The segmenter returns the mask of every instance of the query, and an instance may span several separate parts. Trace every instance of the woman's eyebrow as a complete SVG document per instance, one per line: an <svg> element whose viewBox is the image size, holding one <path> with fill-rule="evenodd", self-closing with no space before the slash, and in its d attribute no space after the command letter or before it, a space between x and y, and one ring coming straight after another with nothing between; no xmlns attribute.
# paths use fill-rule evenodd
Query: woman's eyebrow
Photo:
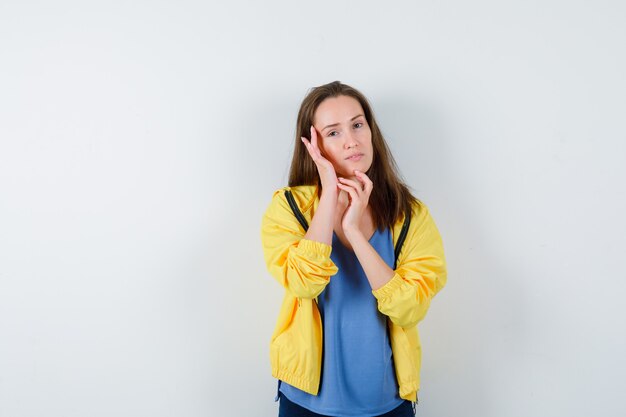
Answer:
<svg viewBox="0 0 626 417"><path fill-rule="evenodd" d="M331 124L326 126L321 130L323 131L331 127L334 127L340 125L340 123L333 123L335 124ZM350 121L352 121L360 117L363 117L363 114L358 114L350 119Z"/></svg>

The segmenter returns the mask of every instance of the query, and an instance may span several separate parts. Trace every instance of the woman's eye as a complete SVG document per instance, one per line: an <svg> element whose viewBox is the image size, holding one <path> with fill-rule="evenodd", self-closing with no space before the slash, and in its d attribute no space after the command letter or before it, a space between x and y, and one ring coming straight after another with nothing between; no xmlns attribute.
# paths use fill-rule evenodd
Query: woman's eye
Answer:
<svg viewBox="0 0 626 417"><path fill-rule="evenodd" d="M361 128L363 125L363 123L359 122L358 122L354 124L354 127L357 128Z"/></svg>
<svg viewBox="0 0 626 417"><path fill-rule="evenodd" d="M335 131L331 131L328 135L329 136L335 136L339 133Z"/></svg>

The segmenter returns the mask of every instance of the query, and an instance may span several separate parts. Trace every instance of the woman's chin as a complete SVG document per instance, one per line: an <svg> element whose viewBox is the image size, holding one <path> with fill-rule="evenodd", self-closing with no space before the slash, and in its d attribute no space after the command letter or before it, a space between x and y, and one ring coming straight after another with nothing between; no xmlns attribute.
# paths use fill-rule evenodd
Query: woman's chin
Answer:
<svg viewBox="0 0 626 417"><path fill-rule="evenodd" d="M345 167L341 170L337 170L337 176L345 178L356 177L354 171L357 170L363 173L367 173L371 166L371 163L361 163L359 164L353 164L349 167Z"/></svg>

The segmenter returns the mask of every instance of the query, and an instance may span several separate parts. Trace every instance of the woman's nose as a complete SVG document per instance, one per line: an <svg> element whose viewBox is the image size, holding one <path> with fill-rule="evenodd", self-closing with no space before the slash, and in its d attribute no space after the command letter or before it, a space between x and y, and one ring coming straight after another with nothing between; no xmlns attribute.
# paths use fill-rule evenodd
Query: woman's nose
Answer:
<svg viewBox="0 0 626 417"><path fill-rule="evenodd" d="M357 138L356 140L356 135L352 132L348 132L346 136L345 146L348 150L349 149L358 145Z"/></svg>

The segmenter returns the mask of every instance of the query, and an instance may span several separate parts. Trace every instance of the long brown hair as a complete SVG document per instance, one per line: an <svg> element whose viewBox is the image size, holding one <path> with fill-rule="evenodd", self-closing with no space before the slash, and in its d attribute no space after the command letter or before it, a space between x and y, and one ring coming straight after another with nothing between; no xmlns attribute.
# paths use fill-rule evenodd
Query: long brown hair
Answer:
<svg viewBox="0 0 626 417"><path fill-rule="evenodd" d="M310 130L316 110L325 99L340 96L347 96L356 99L363 109L365 117L370 128L372 137L373 156L372 165L366 173L374 185L369 201L374 223L379 230L385 227L391 228L405 213L410 212L413 203L419 203L418 199L412 195L409 189L400 178L396 163L374 118L374 114L368 101L362 93L350 86L335 81L331 83L316 87L310 90L301 105L298 115L295 136L295 147L290 169L288 185L292 187L300 185L316 185L321 188L321 183L317 168L300 138L305 137L310 140Z"/></svg>

